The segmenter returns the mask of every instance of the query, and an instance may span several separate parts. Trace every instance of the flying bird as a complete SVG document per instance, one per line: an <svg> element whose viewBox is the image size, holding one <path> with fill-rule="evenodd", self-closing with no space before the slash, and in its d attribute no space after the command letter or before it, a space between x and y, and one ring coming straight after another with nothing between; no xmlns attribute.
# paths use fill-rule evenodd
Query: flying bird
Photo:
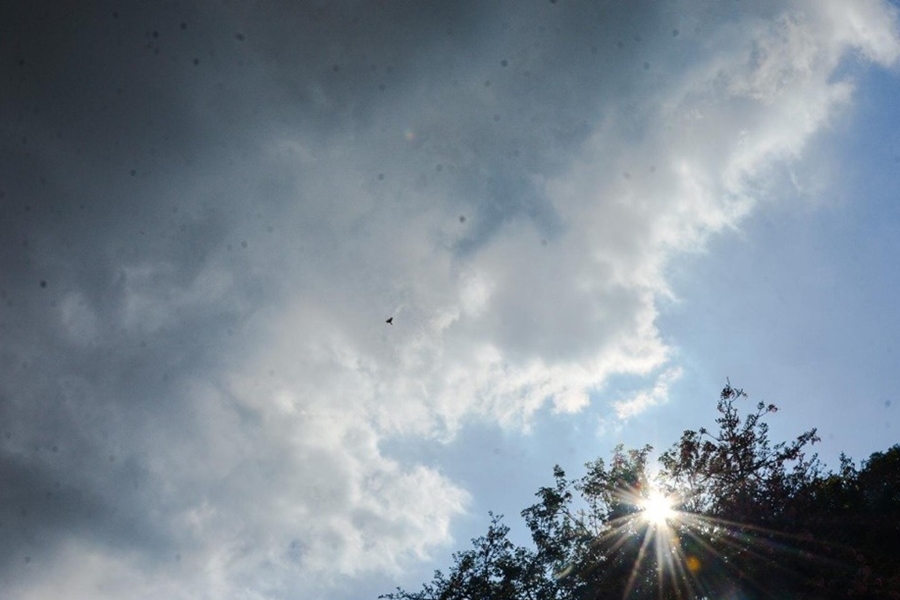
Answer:
<svg viewBox="0 0 900 600"><path fill-rule="evenodd" d="M393 317L389 317L385 322L390 325L392 325Z"/></svg>

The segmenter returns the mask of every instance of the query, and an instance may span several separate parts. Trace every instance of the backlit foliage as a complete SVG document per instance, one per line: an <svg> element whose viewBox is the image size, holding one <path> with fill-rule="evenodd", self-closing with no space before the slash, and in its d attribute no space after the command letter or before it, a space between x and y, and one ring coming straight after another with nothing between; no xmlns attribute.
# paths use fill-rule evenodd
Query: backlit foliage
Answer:
<svg viewBox="0 0 900 600"><path fill-rule="evenodd" d="M646 446L636 451L617 446L608 462L600 458L586 464L585 475L571 480L559 465L553 471L553 484L537 490L537 502L521 512L533 540L529 546L513 545L501 517L492 514L487 534L473 541L473 548L453 555L455 563L447 574L437 571L433 580L416 593L402 590L380 596L392 600L548 600L610 598L900 598L900 444L873 456L858 469L843 455L838 472L826 472L817 458L804 452L819 439L814 428L787 442L771 442L766 418L778 412L775 404L756 403L747 411L748 395L728 383L719 395L715 430L686 430L678 442L659 457L659 473L651 479L647 464L653 448ZM649 512L649 506L667 506L658 513Z"/></svg>

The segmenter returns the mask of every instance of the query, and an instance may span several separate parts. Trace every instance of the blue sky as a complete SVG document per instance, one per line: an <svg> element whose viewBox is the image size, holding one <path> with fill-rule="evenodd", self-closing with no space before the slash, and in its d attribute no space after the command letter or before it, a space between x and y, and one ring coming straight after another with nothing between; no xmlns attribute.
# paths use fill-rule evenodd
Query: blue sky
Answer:
<svg viewBox="0 0 900 600"><path fill-rule="evenodd" d="M511 526L558 462L571 473L621 443L665 449L686 429L710 424L725 377L755 398L780 405L771 432L783 440L817 426L820 456L832 466L841 450L858 460L897 442L898 224L900 22L895 7L879 0L760 2L466 2L449 4L362 1L293 3L104 4L91 13L55 6L2 8L0 211L0 502L0 586L21 598L367 598L401 585L414 587L487 526L487 510L506 514Z"/></svg>
<svg viewBox="0 0 900 600"><path fill-rule="evenodd" d="M687 350L685 358L702 382L731 372L750 393L785 406L774 425L782 432L788 427L818 427L823 439L817 450L832 465L842 450L857 460L897 442L894 393L896 389L895 346L900 324L893 304L899 282L896 260L900 246L894 231L897 221L897 112L890 108L899 89L892 74L871 72L858 83L866 91L843 121L824 134L818 145L834 164L841 165L841 179L824 192L749 218L738 233L715 241L706 256L687 262L678 275L683 304L671 310L668 328ZM699 310L703 319L687 315ZM730 343L721 344L722 331ZM718 301L737 296L741 301Z"/></svg>

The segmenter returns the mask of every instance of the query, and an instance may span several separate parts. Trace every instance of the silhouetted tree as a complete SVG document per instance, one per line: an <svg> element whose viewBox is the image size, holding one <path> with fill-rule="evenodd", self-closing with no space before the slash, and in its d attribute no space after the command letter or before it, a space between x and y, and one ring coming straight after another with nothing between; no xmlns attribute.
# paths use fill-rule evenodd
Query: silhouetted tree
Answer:
<svg viewBox="0 0 900 600"><path fill-rule="evenodd" d="M715 431L687 430L673 447L659 456L659 474L651 481L648 471L649 445L637 451L616 447L609 462L598 459L587 464L584 476L571 481L561 467L554 467L553 485L538 489L536 503L521 512L533 540L530 546L517 546L508 539L509 528L493 513L487 534L474 540L472 549L454 554L454 564L447 575L438 570L431 582L414 594L401 589L380 597L392 600L576 600L600 598L900 598L900 445L873 455L858 468L842 454L839 471L826 473L815 455L808 457L804 451L819 440L813 428L790 442L771 443L766 418L779 410L774 404L757 403L747 412L741 410L747 394L727 384L719 396ZM671 499L673 513L651 520L647 502L656 493Z"/></svg>

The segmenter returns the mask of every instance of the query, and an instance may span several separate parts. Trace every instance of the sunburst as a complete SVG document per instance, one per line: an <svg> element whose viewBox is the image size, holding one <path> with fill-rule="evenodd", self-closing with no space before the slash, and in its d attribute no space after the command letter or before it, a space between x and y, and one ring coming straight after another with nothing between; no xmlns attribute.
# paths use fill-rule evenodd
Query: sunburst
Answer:
<svg viewBox="0 0 900 600"><path fill-rule="evenodd" d="M674 499L657 490L652 490L648 496L640 501L638 505L641 510L641 515L644 521L655 527L664 526L669 520L677 518L677 513L674 509Z"/></svg>
<svg viewBox="0 0 900 600"><path fill-rule="evenodd" d="M825 556L815 557L814 542L803 537L762 527L682 510L683 500L679 495L666 494L667 484L659 481L656 486L645 484L625 488L615 494L616 502L614 515L596 535L590 544L606 558L584 567L591 570L624 568L624 585L616 594L607 589L607 597L651 597L682 599L720 596L722 589L744 589L763 594L773 584L759 570L747 570L747 560L767 567L766 574L774 577L791 576L791 561L781 561L780 557L795 557L801 552L810 560L825 560ZM568 577L580 567L569 563L555 575L560 579Z"/></svg>

